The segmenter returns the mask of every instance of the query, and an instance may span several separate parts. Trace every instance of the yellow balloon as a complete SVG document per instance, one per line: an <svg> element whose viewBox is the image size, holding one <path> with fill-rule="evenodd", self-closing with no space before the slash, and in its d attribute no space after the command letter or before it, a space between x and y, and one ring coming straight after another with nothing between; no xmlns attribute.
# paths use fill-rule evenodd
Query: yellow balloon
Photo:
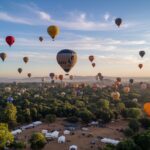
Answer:
<svg viewBox="0 0 150 150"><path fill-rule="evenodd" d="M120 93L118 92L113 92L112 91L111 96L114 100L119 100L120 98Z"/></svg>
<svg viewBox="0 0 150 150"><path fill-rule="evenodd" d="M130 91L130 87L127 86L123 88L124 93L129 93Z"/></svg>
<svg viewBox="0 0 150 150"><path fill-rule="evenodd" d="M48 27L47 30L48 34L50 35L53 40L54 40L57 35L58 35L60 31L58 26L52 25Z"/></svg>

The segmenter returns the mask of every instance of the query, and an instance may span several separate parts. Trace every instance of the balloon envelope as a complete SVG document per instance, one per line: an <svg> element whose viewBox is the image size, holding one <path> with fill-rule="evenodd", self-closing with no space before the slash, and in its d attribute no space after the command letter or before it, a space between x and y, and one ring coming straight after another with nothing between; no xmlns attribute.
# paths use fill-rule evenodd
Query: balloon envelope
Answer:
<svg viewBox="0 0 150 150"><path fill-rule="evenodd" d="M144 57L145 53L145 51L140 51L139 54L141 57Z"/></svg>
<svg viewBox="0 0 150 150"><path fill-rule="evenodd" d="M23 60L26 64L29 60L29 58L27 57L23 57Z"/></svg>
<svg viewBox="0 0 150 150"><path fill-rule="evenodd" d="M58 64L62 67L64 71L68 73L72 68L73 68L77 61L77 56L76 52L72 51L74 50L65 49L60 51L57 53L57 60Z"/></svg>
<svg viewBox="0 0 150 150"><path fill-rule="evenodd" d="M42 43L43 40L43 37L41 36L40 35L39 39Z"/></svg>
<svg viewBox="0 0 150 150"><path fill-rule="evenodd" d="M55 74L54 73L50 73L49 75L52 80L54 79Z"/></svg>
<svg viewBox="0 0 150 150"><path fill-rule="evenodd" d="M122 19L120 18L116 18L115 21L115 23L119 28L122 23Z"/></svg>
<svg viewBox="0 0 150 150"><path fill-rule="evenodd" d="M30 78L31 77L31 73L29 73L26 75Z"/></svg>
<svg viewBox="0 0 150 150"><path fill-rule="evenodd" d="M47 30L48 34L50 35L53 40L54 40L57 35L58 35L60 31L58 26L52 25L48 27Z"/></svg>
<svg viewBox="0 0 150 150"><path fill-rule="evenodd" d="M7 36L5 40L6 40L6 42L9 46L13 45L14 41L15 43L15 38L12 36Z"/></svg>
<svg viewBox="0 0 150 150"><path fill-rule="evenodd" d="M7 56L7 54L5 53L0 53L0 59L1 57L2 61L6 61L5 60Z"/></svg>
<svg viewBox="0 0 150 150"><path fill-rule="evenodd" d="M144 104L144 111L149 117L150 115L150 102L148 102Z"/></svg>
<svg viewBox="0 0 150 150"><path fill-rule="evenodd" d="M141 70L143 66L143 64L140 64L138 66Z"/></svg>
<svg viewBox="0 0 150 150"><path fill-rule="evenodd" d="M62 82L63 78L63 75L59 75L59 78Z"/></svg>
<svg viewBox="0 0 150 150"><path fill-rule="evenodd" d="M22 71L22 68L18 68L18 71L21 75Z"/></svg>
<svg viewBox="0 0 150 150"><path fill-rule="evenodd" d="M119 100L120 98L120 93L118 92L113 92L112 91L111 96L114 100Z"/></svg>
<svg viewBox="0 0 150 150"><path fill-rule="evenodd" d="M91 55L90 54L89 59L92 63L94 59L94 57L95 56Z"/></svg>

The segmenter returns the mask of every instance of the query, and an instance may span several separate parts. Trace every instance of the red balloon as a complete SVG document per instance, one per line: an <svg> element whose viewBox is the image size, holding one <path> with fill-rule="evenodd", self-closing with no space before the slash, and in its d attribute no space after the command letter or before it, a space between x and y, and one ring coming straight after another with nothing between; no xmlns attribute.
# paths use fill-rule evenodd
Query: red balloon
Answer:
<svg viewBox="0 0 150 150"><path fill-rule="evenodd" d="M9 46L13 45L14 41L15 43L15 38L12 36L7 36L5 40L6 40L6 41Z"/></svg>

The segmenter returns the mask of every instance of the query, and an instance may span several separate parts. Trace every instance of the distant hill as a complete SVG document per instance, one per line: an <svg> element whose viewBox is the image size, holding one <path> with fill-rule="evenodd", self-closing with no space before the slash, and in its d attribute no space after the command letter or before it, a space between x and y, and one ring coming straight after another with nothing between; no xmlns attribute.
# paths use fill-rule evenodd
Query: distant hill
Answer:
<svg viewBox="0 0 150 150"><path fill-rule="evenodd" d="M25 82L41 82L41 77L34 77L30 78L18 78L20 79L12 78L0 78L0 83L5 83L20 82L24 83ZM85 82L92 83L97 82L95 78L95 76L75 76L73 80L70 80L69 77L65 76L64 81L65 82L83 82L87 83ZM108 84L113 83L113 81L117 78L115 77L104 77L103 84ZM133 78L135 82L150 82L150 78L140 78L137 77ZM130 77L126 78L122 78L122 82L126 82L127 83L129 81ZM51 81L50 77L45 77L44 76L45 82L51 82ZM61 82L58 80L54 81L57 82ZM100 82L102 81L97 81Z"/></svg>

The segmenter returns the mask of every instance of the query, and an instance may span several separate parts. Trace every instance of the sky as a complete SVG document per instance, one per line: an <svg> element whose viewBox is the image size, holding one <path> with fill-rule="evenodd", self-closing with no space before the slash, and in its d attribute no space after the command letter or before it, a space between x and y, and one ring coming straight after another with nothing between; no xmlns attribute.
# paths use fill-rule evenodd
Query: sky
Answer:
<svg viewBox="0 0 150 150"><path fill-rule="evenodd" d="M34 77L48 76L50 72L54 72L56 74L66 74L58 64L57 65L56 56L58 52L63 49L69 49L73 50L77 53L78 59L76 64L69 73L73 75L90 76L96 75L99 71L105 76L137 77L150 77L150 71L150 15L149 11L150 1L148 0L104 0L52 0L10 0L1 0L0 7L0 53L5 52L8 56L5 62L0 61L0 77L8 77L23 78L27 76L27 73L31 72ZM47 27L51 25L57 25L60 29L60 33L53 42L47 32ZM5 43L5 37L9 35L15 36L15 42L11 48ZM88 55L94 55L95 59L96 67L92 67L88 59ZM114 20L119 17L122 17L123 22L120 28L115 25ZM22 59L25 55L29 57L29 63L25 65ZM139 55L139 50L145 50L146 54L143 59ZM23 70L21 75L16 71L20 66ZM144 67L140 70L138 67L138 63L143 63ZM38 41L39 36L43 36L44 40L43 42Z"/></svg>

